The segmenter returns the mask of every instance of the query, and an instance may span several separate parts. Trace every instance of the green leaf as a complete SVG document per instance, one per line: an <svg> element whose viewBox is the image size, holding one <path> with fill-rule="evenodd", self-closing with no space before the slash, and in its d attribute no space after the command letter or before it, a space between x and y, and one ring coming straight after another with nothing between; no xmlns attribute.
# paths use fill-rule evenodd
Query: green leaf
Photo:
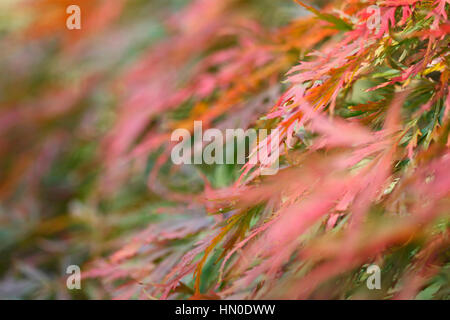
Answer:
<svg viewBox="0 0 450 320"><path fill-rule="evenodd" d="M313 13L320 19L329 22L334 25L334 29L335 28L342 31L349 31L353 29L353 27L349 24L343 20L331 14L323 13L313 7L308 5L304 3L299 0L295 0L296 2L297 3L309 11Z"/></svg>

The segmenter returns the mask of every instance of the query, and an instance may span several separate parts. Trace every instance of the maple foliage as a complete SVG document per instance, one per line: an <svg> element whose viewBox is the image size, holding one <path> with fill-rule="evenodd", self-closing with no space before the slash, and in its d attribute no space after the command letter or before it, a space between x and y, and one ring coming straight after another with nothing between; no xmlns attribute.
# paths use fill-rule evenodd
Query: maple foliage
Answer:
<svg viewBox="0 0 450 320"><path fill-rule="evenodd" d="M159 251L164 249L164 259L147 273L129 277L138 281L122 287L131 296L141 285L147 295L165 298L187 293L199 298L278 298L345 297L355 290L352 297L365 297L358 287L365 283L356 275L356 283L343 286L340 290L326 286L332 279L345 282L344 276L372 262L382 265L408 244L417 247L418 255L409 257L411 264L398 268L385 285L392 289L401 284L394 292L386 289L378 297L413 298L445 261L440 255L448 246L448 228L436 232L436 221L448 214L449 175L445 168L449 158L448 37L445 28L448 22L445 1L428 2L414 1L403 4L396 2L380 2L380 30L369 29L367 3L352 1L343 4L337 16L325 9L321 12L298 1L317 16L302 18L279 31L265 36L271 44L248 41L237 48L220 50L204 59L193 79L166 99L177 105L188 97L197 101L189 117L177 124L189 128L193 120L200 119L208 124L224 112L244 107L236 113L247 111L254 104L248 96L277 85L275 81L263 87L261 82L279 74L290 60L289 53L293 48L303 53L303 61L289 70L287 79L290 85L260 125L279 128L283 138L282 171L276 177L258 178L260 169L247 163L237 184L225 189L214 189L207 185L204 194L196 200L205 205L209 213L218 217L209 223L183 224L170 233L164 227L158 232L150 228L112 256L110 262L95 269L108 281L120 275L128 261L155 261ZM151 150L165 141L151 130L136 149L140 152ZM168 240L184 238L195 234L197 243L191 242L186 253ZM209 66L211 60L223 63L213 75L201 71L203 62ZM208 284L203 283L205 269L214 269L220 267ZM148 232L160 234L160 242L148 237ZM306 39L300 43L285 42L296 37ZM366 90L352 101L364 84ZM217 96L211 97L215 87L221 89ZM423 124L424 119L432 117L431 123ZM203 32L196 30L197 42ZM441 243L429 251L431 243ZM425 262L423 255L435 257ZM137 71L148 76L145 68ZM313 25L310 19L322 19ZM214 30L207 24L202 30ZM150 175L152 185L157 175ZM194 4L190 10L202 9ZM192 285L185 284L191 276Z"/></svg>
<svg viewBox="0 0 450 320"><path fill-rule="evenodd" d="M279 1L193 0L163 21L168 34L146 44L132 59L127 57L127 48L133 41L117 26L128 10L133 12L133 1L119 1L111 8L101 1L85 3L89 18L103 14L101 19L90 18L92 26L75 35L60 34L60 63L70 70L91 55L95 62L84 66L86 70L59 81L48 81L31 100L22 102L23 93L10 94L0 114L0 131L8 133L0 138L0 156L19 150L20 156L4 161L0 197L8 209L19 214L40 206L39 183L61 146L95 141L88 156L72 174L79 178L64 202L72 214L52 217L36 229L66 233L64 244L86 246L83 277L99 297L154 299L383 299L448 298L449 279L450 147L450 76L449 31L450 0L368 1L293 1L288 10L296 13L278 24L257 14L268 6L280 7ZM270 135L251 147L247 161L264 145L280 149L278 174L264 177L260 171L274 164L249 162L242 165L173 165L170 158L172 148L171 133L181 127L193 132L195 121L202 121L203 128L250 128L275 130L280 133L280 145L272 144ZM36 28L23 28L10 34L43 42L56 27L50 19L61 20L61 15L49 16ZM381 290L366 289L367 267L372 264L381 266ZM116 53L98 65L96 56L111 56L98 39L109 42ZM63 126L62 117L78 117L69 130ZM20 50L21 41L10 37L10 50ZM87 182L85 171L96 170L94 182ZM373 4L379 9L379 24L374 26ZM18 61L33 63L32 56L26 54ZM82 184L90 184L85 193L77 192ZM37 1L39 6L53 5L53 1ZM96 102L107 110L93 112ZM17 135L24 145L16 145L12 137ZM34 136L32 130L46 131L45 135ZM15 83L25 83L19 72ZM69 230L81 224L84 231ZM114 108L104 101L115 100ZM127 63L116 67L122 57ZM140 30L138 23L128 30ZM9 225L17 218L7 218Z"/></svg>

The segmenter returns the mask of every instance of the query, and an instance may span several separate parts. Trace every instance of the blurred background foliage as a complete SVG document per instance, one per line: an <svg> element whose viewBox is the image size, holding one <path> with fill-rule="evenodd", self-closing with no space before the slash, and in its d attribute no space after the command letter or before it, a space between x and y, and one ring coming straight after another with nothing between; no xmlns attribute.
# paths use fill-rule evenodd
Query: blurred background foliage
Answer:
<svg viewBox="0 0 450 320"><path fill-rule="evenodd" d="M176 204L148 191L146 175L136 172L119 190L104 194L99 186L99 177L104 169L101 153L101 140L115 122L117 103L117 85L123 72L158 41L170 36L172 31L166 22L167 18L188 4L189 0L144 0L114 1L110 10L95 11L106 2L96 1L29 1L3 0L0 5L0 116L0 299L29 299L108 298L109 294L93 281L84 281L82 290L67 290L65 285L66 267L73 264L82 266L93 257L109 254L118 235L136 232L152 222L165 218L160 214L161 208L172 207L176 208ZM235 2L240 14L247 18L255 19L270 28L283 25L304 11L290 1L256 0L240 0ZM234 181L239 174L237 167L219 166L209 169L208 177L215 186L225 186ZM66 15L65 8L70 4L79 4L82 10L82 30L67 31L65 25ZM182 179L178 183L192 189L192 181ZM152 167L155 157L150 155L148 167ZM91 28L92 20L103 22ZM195 181L202 188L202 179Z"/></svg>

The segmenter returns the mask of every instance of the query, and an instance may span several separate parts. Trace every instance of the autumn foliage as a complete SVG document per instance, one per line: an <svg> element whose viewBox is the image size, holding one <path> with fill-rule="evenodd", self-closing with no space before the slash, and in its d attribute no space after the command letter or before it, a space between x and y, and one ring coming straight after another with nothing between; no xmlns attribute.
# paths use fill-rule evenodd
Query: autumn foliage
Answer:
<svg viewBox="0 0 450 320"><path fill-rule="evenodd" d="M8 19L24 22L3 28L1 63L7 74L0 75L0 191L3 240L0 289L13 287L18 297L68 298L60 269L69 262L82 265L84 287L81 298L161 299L449 299L450 281L449 239L450 197L450 21L450 0L249 1L232 0L153 1L78 1L85 13L86 28L72 33L59 25L65 16L63 1L40 0L12 5ZM281 134L278 174L269 176L260 175L263 165L173 165L171 133L179 127L193 131L193 121L202 121L204 128L277 129ZM382 281L380 290L367 290L368 265L379 265ZM272 139L270 135L250 149L249 156Z"/></svg>

